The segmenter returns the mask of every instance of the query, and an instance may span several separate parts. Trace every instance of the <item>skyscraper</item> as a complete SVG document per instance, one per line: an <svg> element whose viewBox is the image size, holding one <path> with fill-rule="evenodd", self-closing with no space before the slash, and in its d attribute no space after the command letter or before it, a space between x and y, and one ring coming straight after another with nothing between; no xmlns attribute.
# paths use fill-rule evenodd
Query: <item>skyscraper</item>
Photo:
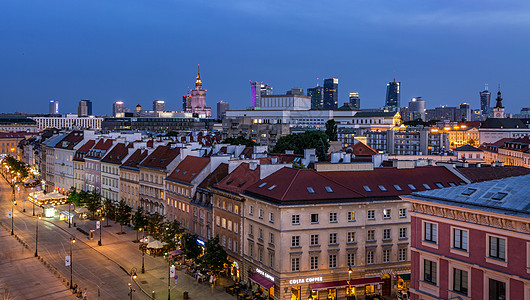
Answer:
<svg viewBox="0 0 530 300"><path fill-rule="evenodd" d="M421 99L423 97L414 97L409 103L408 111L410 115L410 116L409 120L413 120L420 119L424 121L426 120L425 111L425 101Z"/></svg>
<svg viewBox="0 0 530 300"><path fill-rule="evenodd" d="M385 106L397 108L400 107L400 82L396 82L394 77L393 83L391 82L387 83L387 88L386 95Z"/></svg>
<svg viewBox="0 0 530 300"><path fill-rule="evenodd" d="M257 82L250 82L251 86L252 100L252 107L259 107L260 105L261 96L270 95L274 94L273 93L273 88L267 84L263 84L263 82L259 82L255 81Z"/></svg>
<svg viewBox="0 0 530 300"><path fill-rule="evenodd" d="M317 85L316 87L307 89L307 96L311 97L311 109L322 109L324 101L324 91L323 87Z"/></svg>
<svg viewBox="0 0 530 300"><path fill-rule="evenodd" d="M329 110L333 110L338 108L338 78L330 78L328 79L324 79L324 100L322 109Z"/></svg>
<svg viewBox="0 0 530 300"><path fill-rule="evenodd" d="M183 98L183 107L186 103L186 112L190 112L197 116L201 115L205 115L206 118L211 118L211 108L206 106L206 91L202 87L202 81L200 75L200 70L198 66L198 74L196 78L195 89L191 89L191 96L186 96L186 99Z"/></svg>
<svg viewBox="0 0 530 300"><path fill-rule="evenodd" d="M222 101L217 102L217 118L218 120L222 120L226 114L226 111L229 110L229 103L221 100Z"/></svg>
<svg viewBox="0 0 530 300"><path fill-rule="evenodd" d="M81 117L85 117L91 115L92 115L92 104L91 100L80 100L78 106L78 116Z"/></svg>
<svg viewBox="0 0 530 300"><path fill-rule="evenodd" d="M354 109L360 110L360 102L359 93L357 92L353 92L349 94L349 99L350 103Z"/></svg>
<svg viewBox="0 0 530 300"><path fill-rule="evenodd" d="M480 104L481 110L483 115L487 117L490 111L490 99L491 95L489 91L488 90L488 85L486 82L485 86L485 90L479 93L480 95Z"/></svg>
<svg viewBox="0 0 530 300"><path fill-rule="evenodd" d="M49 103L49 114L59 114L59 101L57 100L50 100Z"/></svg>
<svg viewBox="0 0 530 300"><path fill-rule="evenodd" d="M123 113L125 112L125 108L124 103L123 101L116 101L113 105L113 116L116 117L117 115L118 114Z"/></svg>
<svg viewBox="0 0 530 300"><path fill-rule="evenodd" d="M165 101L159 100L154 100L153 103L153 111L156 112L164 112L165 110Z"/></svg>

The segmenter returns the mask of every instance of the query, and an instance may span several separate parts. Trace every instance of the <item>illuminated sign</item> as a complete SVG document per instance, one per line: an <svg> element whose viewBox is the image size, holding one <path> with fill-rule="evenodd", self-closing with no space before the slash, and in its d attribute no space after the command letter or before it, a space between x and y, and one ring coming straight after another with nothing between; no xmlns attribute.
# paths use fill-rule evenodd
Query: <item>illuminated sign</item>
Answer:
<svg viewBox="0 0 530 300"><path fill-rule="evenodd" d="M196 240L197 244L202 245L200 246L205 246L205 242L197 238Z"/></svg>
<svg viewBox="0 0 530 300"><path fill-rule="evenodd" d="M322 277L311 277L307 278L293 279L289 281L289 284L297 284L310 283L321 282L323 281Z"/></svg>
<svg viewBox="0 0 530 300"><path fill-rule="evenodd" d="M266 278L273 282L275 281L273 280L275 280L273 276L265 272L258 268L256 268L256 272Z"/></svg>

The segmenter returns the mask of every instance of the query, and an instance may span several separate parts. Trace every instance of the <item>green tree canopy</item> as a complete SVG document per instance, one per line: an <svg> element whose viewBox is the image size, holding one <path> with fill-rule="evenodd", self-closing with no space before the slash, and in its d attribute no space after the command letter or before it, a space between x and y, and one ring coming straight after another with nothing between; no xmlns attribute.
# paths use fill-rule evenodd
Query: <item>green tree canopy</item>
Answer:
<svg viewBox="0 0 530 300"><path fill-rule="evenodd" d="M162 237L161 229L163 225L163 221L164 217L157 212L153 214L148 216L147 221L147 232L154 238L158 240L160 240Z"/></svg>
<svg viewBox="0 0 530 300"><path fill-rule="evenodd" d="M136 240L140 239L139 238L138 236L138 232L140 229L144 229L147 225L147 218L144 214L144 210L143 207L140 206L132 217L132 221L133 229L137 231L137 236Z"/></svg>
<svg viewBox="0 0 530 300"><path fill-rule="evenodd" d="M294 150L294 154L303 154L305 149L315 148L317 157L321 161L327 161L327 152L330 146L328 140L327 136L324 132L317 130L296 134L292 134L279 138L278 141L273 149L273 152L278 153L283 153L287 150Z"/></svg>
<svg viewBox="0 0 530 300"><path fill-rule="evenodd" d="M123 229L122 231L123 226L129 224L129 223L131 219L131 214L132 208L126 204L124 200L122 199L118 204L116 211L115 218L115 222L120 224L120 233L123 233Z"/></svg>
<svg viewBox="0 0 530 300"><path fill-rule="evenodd" d="M75 187L72 186L69 191L68 197L68 201L69 203L73 203L76 206L82 206L82 201L81 194L77 191Z"/></svg>
<svg viewBox="0 0 530 300"><path fill-rule="evenodd" d="M258 144L252 140L250 139L248 139L242 136L238 136L237 138L227 138L221 142L223 143L227 143L233 145L238 145L253 146L257 146Z"/></svg>
<svg viewBox="0 0 530 300"><path fill-rule="evenodd" d="M161 227L162 227L160 240L166 243L165 249L166 248L170 250L176 249L177 242L180 236L183 232L183 230L180 226L180 223L175 220L170 222L168 221L163 223Z"/></svg>
<svg viewBox="0 0 530 300"><path fill-rule="evenodd" d="M330 119L325 123L326 128L325 132L327 136L329 141L337 141L338 137L337 130L337 124L335 120L334 119Z"/></svg>
<svg viewBox="0 0 530 300"><path fill-rule="evenodd" d="M100 209L102 205L101 200L101 195L94 190L89 194L88 195L85 202L85 205L88 210L92 215L92 217L94 217L96 212Z"/></svg>
<svg viewBox="0 0 530 300"><path fill-rule="evenodd" d="M182 235L181 242L183 253L187 259L197 260L198 258L202 253L201 247L197 244L197 240L198 236L194 234L186 233Z"/></svg>
<svg viewBox="0 0 530 300"><path fill-rule="evenodd" d="M202 265L207 269L216 274L223 270L228 263L227 254L223 247L219 243L219 237L217 234L215 237L207 241L205 248L205 252L201 260Z"/></svg>

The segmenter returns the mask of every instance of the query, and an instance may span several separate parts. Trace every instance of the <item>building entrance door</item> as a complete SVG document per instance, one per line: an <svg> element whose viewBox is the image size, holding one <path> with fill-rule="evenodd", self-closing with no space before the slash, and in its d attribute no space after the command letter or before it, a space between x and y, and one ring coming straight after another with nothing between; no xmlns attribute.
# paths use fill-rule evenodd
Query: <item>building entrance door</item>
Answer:
<svg viewBox="0 0 530 300"><path fill-rule="evenodd" d="M391 277L389 274L385 274L382 278L383 282L382 289L382 295L385 296L390 296L391 294Z"/></svg>

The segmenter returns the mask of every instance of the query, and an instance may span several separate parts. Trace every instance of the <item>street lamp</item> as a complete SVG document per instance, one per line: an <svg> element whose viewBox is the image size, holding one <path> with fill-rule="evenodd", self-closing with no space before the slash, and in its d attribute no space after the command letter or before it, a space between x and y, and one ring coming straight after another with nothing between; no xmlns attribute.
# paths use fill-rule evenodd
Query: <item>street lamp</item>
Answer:
<svg viewBox="0 0 530 300"><path fill-rule="evenodd" d="M350 264L348 264L349 268L348 273L349 278L348 281L348 289L347 293L348 299L352 291L351 288L351 278L352 272L353 272Z"/></svg>
<svg viewBox="0 0 530 300"><path fill-rule="evenodd" d="M41 216L37 216L39 217L36 220L36 240L35 245L36 243L35 253L35 257L39 256L38 255L38 231L39 221L41 218Z"/></svg>
<svg viewBox="0 0 530 300"><path fill-rule="evenodd" d="M70 210L71 204L69 200L67 198L68 206L68 210L69 214L67 219L68 221L68 227L71 228L71 214Z"/></svg>
<svg viewBox="0 0 530 300"><path fill-rule="evenodd" d="M70 289L73 289L73 282L72 284L73 276L73 259L72 254L73 254L72 250L72 246L76 241L74 236L70 237Z"/></svg>
<svg viewBox="0 0 530 300"><path fill-rule="evenodd" d="M133 280L137 278L137 269L138 268L134 267L130 270L130 280L129 287L130 291L129 294L130 298L128 299L132 300L133 298L133 292L135 292L135 288L134 290L132 283L133 285Z"/></svg>
<svg viewBox="0 0 530 300"><path fill-rule="evenodd" d="M102 246L102 223L105 219L106 218L101 218L101 220L99 228L100 234L98 244L98 246Z"/></svg>
<svg viewBox="0 0 530 300"><path fill-rule="evenodd" d="M142 263L141 272L142 274L145 273L144 260L145 253L145 249L144 249L143 245L141 246L142 252ZM142 242L143 243L145 239L145 230L144 232ZM143 228L141 228L139 229L143 231Z"/></svg>

